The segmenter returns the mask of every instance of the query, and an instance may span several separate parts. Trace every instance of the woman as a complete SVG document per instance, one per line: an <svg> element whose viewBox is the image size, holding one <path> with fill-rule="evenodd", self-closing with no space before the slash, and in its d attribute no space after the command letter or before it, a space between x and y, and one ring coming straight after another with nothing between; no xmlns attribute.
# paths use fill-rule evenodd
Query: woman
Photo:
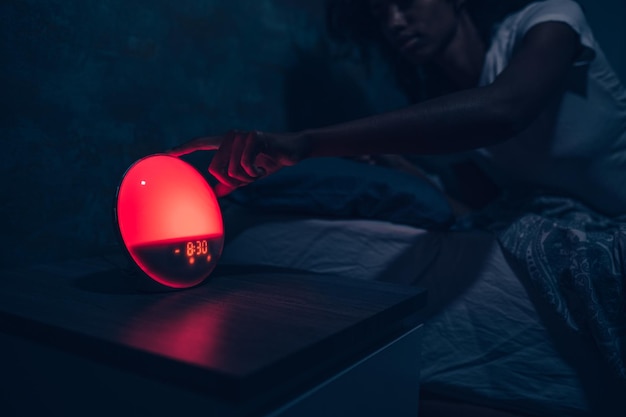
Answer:
<svg viewBox="0 0 626 417"><path fill-rule="evenodd" d="M589 331L617 374L626 380L626 282L622 272L626 269L626 92L600 50L577 3L572 0L512 1L497 0L494 4L507 4L508 10L491 9L489 0L332 0L331 22L346 38L362 44L382 38L385 55L395 62L400 83L411 97L420 101L399 110L322 128L289 133L247 132L232 131L225 135L195 139L171 151L176 156L199 150L216 150L208 171L219 181L216 191L220 196L283 168L312 157L396 154L442 154L469 151L494 182L506 190L530 190L545 197L529 199L519 204L496 204L471 219L470 227L483 226L495 231L503 249L526 270L529 279L570 327ZM427 88L419 90L421 80Z"/></svg>
<svg viewBox="0 0 626 417"><path fill-rule="evenodd" d="M533 2L502 2L520 8L487 29L476 9L483 2L468 0L386 0L342 1L343 5L352 8L350 16L377 26L361 33L379 33L395 53L401 66L419 76L418 68L428 68L441 79L446 79L447 93L395 111L323 128L291 133L231 132L223 136L196 139L173 150L173 154L180 155L198 150L218 149L208 170L220 181L216 192L223 195L262 176L310 157L374 154L437 154L476 150L477 161L497 183L506 188L520 186L573 197L601 212L612 216L626 212L626 93L594 40L580 7L573 0L552 0Z"/></svg>

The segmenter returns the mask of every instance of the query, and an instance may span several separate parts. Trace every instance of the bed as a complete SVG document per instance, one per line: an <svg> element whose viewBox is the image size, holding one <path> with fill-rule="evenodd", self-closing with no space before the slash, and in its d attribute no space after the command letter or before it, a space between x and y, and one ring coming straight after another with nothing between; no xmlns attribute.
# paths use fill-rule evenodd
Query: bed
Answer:
<svg viewBox="0 0 626 417"><path fill-rule="evenodd" d="M222 201L226 240L220 263L240 265L262 265L419 286L428 289L429 305L424 314L420 400L422 417L455 415L508 416L626 416L626 383L610 365L594 338L567 325L558 310L552 307L506 248L503 236L487 229L451 227L451 214L444 200L425 184L404 178L399 174L345 162L319 161L241 191ZM419 196L414 201L406 195Z"/></svg>

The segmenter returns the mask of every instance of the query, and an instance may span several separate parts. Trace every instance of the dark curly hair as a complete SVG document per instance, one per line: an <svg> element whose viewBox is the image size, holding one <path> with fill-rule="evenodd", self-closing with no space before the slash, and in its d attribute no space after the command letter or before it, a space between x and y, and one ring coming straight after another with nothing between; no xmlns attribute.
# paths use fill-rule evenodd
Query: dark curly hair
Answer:
<svg viewBox="0 0 626 417"><path fill-rule="evenodd" d="M382 36L379 25L370 11L369 0L326 0L326 25L329 36L340 47L341 55L355 57L365 63L369 61L372 55L373 48L377 48L381 55L390 65L394 73L397 85L412 103L440 95L453 90L453 87L443 74L431 65L426 64L419 67L414 66L392 49ZM477 28L482 39L488 46L494 26L508 15L531 3L543 0L467 0L465 6Z"/></svg>

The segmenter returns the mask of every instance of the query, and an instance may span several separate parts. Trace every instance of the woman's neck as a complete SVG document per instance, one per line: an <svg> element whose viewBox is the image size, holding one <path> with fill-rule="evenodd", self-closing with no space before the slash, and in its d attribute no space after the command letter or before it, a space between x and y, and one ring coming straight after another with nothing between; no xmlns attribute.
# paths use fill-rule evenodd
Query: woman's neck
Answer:
<svg viewBox="0 0 626 417"><path fill-rule="evenodd" d="M469 15L464 9L460 13L458 26L453 36L448 45L435 60L435 64L441 68L446 74L459 88L463 89L475 87L478 83L482 70L486 52L486 47L477 29Z"/></svg>

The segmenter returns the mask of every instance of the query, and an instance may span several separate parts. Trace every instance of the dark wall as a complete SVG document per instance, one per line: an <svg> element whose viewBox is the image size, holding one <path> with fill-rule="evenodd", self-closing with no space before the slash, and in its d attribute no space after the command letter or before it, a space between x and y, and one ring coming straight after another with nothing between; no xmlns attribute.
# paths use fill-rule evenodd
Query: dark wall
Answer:
<svg viewBox="0 0 626 417"><path fill-rule="evenodd" d="M2 57L0 110L2 197L0 205L1 232L0 255L3 266L89 255L116 243L112 220L112 207L115 188L124 170L135 160L150 153L161 151L199 135L220 133L232 128L282 130L330 122L367 113L386 100L370 99L372 92L363 92L356 69L329 63L328 49L321 36L323 29L320 1L224 0L5 0L0 3L0 37Z"/></svg>
<svg viewBox="0 0 626 417"><path fill-rule="evenodd" d="M626 0L578 0L584 10L595 35L612 66L618 74L623 84L626 82Z"/></svg>
<svg viewBox="0 0 626 417"><path fill-rule="evenodd" d="M322 0L3 0L0 4L0 136L1 140L0 163L0 267L79 257L98 253L116 243L112 218L112 206L116 186L124 170L136 159L168 148L198 135L221 133L229 129L292 130L335 122L400 106L405 103L383 66L374 65L371 74L350 63L333 61L323 33ZM623 0L604 0L608 7L587 0L590 17L597 25L609 57L622 74L626 72L626 57L624 51L626 4Z"/></svg>

